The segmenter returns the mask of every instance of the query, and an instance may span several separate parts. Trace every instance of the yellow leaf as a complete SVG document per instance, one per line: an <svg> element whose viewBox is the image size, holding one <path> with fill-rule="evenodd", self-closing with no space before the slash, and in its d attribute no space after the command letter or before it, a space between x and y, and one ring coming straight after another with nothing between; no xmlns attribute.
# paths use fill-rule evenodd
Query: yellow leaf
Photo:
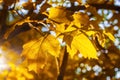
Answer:
<svg viewBox="0 0 120 80"><path fill-rule="evenodd" d="M56 39L58 38L53 37L55 36L49 35L44 41L42 44L43 49L44 47L43 51L45 52L45 51L56 57L58 57L60 52L60 44L58 40Z"/></svg>
<svg viewBox="0 0 120 80"><path fill-rule="evenodd" d="M65 30L64 32L68 32L76 30L76 28L72 26L75 24L71 23Z"/></svg>
<svg viewBox="0 0 120 80"><path fill-rule="evenodd" d="M66 16L66 12L64 10L66 9L62 7L51 7L49 11L49 18L53 19L54 18L62 18Z"/></svg>
<svg viewBox="0 0 120 80"><path fill-rule="evenodd" d="M95 31L86 31L85 33L89 36L91 36L95 34L97 32Z"/></svg>
<svg viewBox="0 0 120 80"><path fill-rule="evenodd" d="M114 42L115 41L115 37L110 33L108 32L103 33L110 38L109 39L113 41Z"/></svg>
<svg viewBox="0 0 120 80"><path fill-rule="evenodd" d="M49 35L44 39L44 37L42 37L38 40L34 40L30 42L29 42L23 46L23 50L24 49L22 53L22 55L26 55L26 53L30 53L28 52L32 53L36 53L42 51L43 52L47 52L51 54L56 57L58 57L60 52L59 49L60 51L60 44L58 40L56 39L58 38L53 37L55 36ZM28 56L29 58L33 59L33 56L37 56L34 54L33 55L31 54L32 55Z"/></svg>
<svg viewBox="0 0 120 80"><path fill-rule="evenodd" d="M74 28L72 23L68 26L67 27L65 23L61 23L63 24L56 24L56 30L55 31L57 36L63 33L63 34L67 33L71 32L70 33L75 31L76 30L75 26Z"/></svg>
<svg viewBox="0 0 120 80"><path fill-rule="evenodd" d="M31 63L33 62L31 62L28 66L28 70L31 71L35 71L33 72L39 73L41 69L43 69L45 65L46 64L41 64L38 62Z"/></svg>
<svg viewBox="0 0 120 80"><path fill-rule="evenodd" d="M72 59L77 52L77 50L72 44L71 46L67 45L67 51L70 55Z"/></svg>
<svg viewBox="0 0 120 80"><path fill-rule="evenodd" d="M66 11L64 7L59 7L61 6L57 7L51 7L49 11L49 16L48 17L53 20L57 22L64 23L64 22L69 23L69 21L66 16Z"/></svg>
<svg viewBox="0 0 120 80"><path fill-rule="evenodd" d="M43 39L43 37L42 37L37 40L33 40L23 45L23 49L22 56L24 56L30 59L36 59L34 58L38 55L36 54L39 53L39 48L40 50L41 43Z"/></svg>
<svg viewBox="0 0 120 80"><path fill-rule="evenodd" d="M17 27L21 27L21 25L22 25L26 22L30 22L29 18L31 17L28 17L23 20L17 22L12 26L10 26L12 27L8 29L4 36L5 39L7 39L11 32L12 33Z"/></svg>
<svg viewBox="0 0 120 80"><path fill-rule="evenodd" d="M34 40L29 42L25 44L24 43L22 55L23 56L25 57L25 61L26 61L28 65L28 69L31 71L32 70L36 72L37 73L41 70L39 69L43 69L43 67L44 67L46 63L47 53L49 53L54 56L57 57L59 56L60 50L60 45L58 41L54 36L50 35L46 36L48 37L42 37L37 40Z"/></svg>
<svg viewBox="0 0 120 80"><path fill-rule="evenodd" d="M99 32L94 35L98 38L97 39L99 44L103 47L105 47L106 39L105 40L105 35L103 33Z"/></svg>
<svg viewBox="0 0 120 80"><path fill-rule="evenodd" d="M29 71L33 70L34 71L37 73L41 70L39 69L42 69L45 64L46 58L46 53L42 53L41 48L41 44L44 38L42 37L37 40L34 40L27 43L23 45L23 49L22 56L25 57L25 61L28 65L28 67Z"/></svg>
<svg viewBox="0 0 120 80"><path fill-rule="evenodd" d="M80 12L75 13L73 14L74 22L73 20L74 25L75 25L79 28L83 27L81 25L87 26L89 23L89 19L88 15Z"/></svg>
<svg viewBox="0 0 120 80"><path fill-rule="evenodd" d="M65 31L65 23L61 23L63 24L56 24L56 26L55 31L57 36Z"/></svg>
<svg viewBox="0 0 120 80"><path fill-rule="evenodd" d="M91 42L84 34L81 33L81 34L78 35L74 37L72 43L71 43L71 52L70 55L72 55L75 54L75 52L73 52L73 49L75 51L78 50L86 58L88 57L88 58L94 58L97 59L97 53L95 48ZM70 51L69 52L70 52ZM72 52L73 52L73 53Z"/></svg>

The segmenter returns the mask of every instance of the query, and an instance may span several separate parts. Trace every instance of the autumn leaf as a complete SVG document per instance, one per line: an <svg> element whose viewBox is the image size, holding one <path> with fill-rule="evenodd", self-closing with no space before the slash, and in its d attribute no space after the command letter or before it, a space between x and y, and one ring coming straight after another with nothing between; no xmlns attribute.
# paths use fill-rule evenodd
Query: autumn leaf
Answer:
<svg viewBox="0 0 120 80"><path fill-rule="evenodd" d="M86 35L91 36L97 33L97 31L85 31Z"/></svg>
<svg viewBox="0 0 120 80"><path fill-rule="evenodd" d="M58 38L53 37L55 36L50 35L48 36L47 37L42 44L42 47L46 49L44 50L43 48L44 52L46 51L52 55L56 57L58 57L60 52L60 44L58 40L56 39Z"/></svg>
<svg viewBox="0 0 120 80"><path fill-rule="evenodd" d="M72 58L73 58L75 54L76 54L78 50L72 45L71 46L67 45L67 50L71 57Z"/></svg>
<svg viewBox="0 0 120 80"><path fill-rule="evenodd" d="M65 29L65 23L61 23L63 24L56 24L55 31L57 36L62 33L64 33Z"/></svg>
<svg viewBox="0 0 120 80"><path fill-rule="evenodd" d="M104 32L106 31L102 32L111 40L114 42L115 41L115 37L109 32Z"/></svg>
<svg viewBox="0 0 120 80"><path fill-rule="evenodd" d="M104 48L105 46L106 41L105 36L103 33L99 32L94 35L98 38L97 39L99 44Z"/></svg>
<svg viewBox="0 0 120 80"><path fill-rule="evenodd" d="M28 17L22 20L18 20L20 21L15 22L15 24L11 26L12 27L8 29L4 36L5 39L7 39L11 32L12 33L17 27L21 27L21 25L25 24L23 23L32 22L28 19L31 17Z"/></svg>
<svg viewBox="0 0 120 80"><path fill-rule="evenodd" d="M66 11L64 7L51 7L49 11L49 13L48 17L53 20L60 23L65 23L63 22L69 23L69 21L66 16L67 15Z"/></svg>
<svg viewBox="0 0 120 80"><path fill-rule="evenodd" d="M43 39L43 37L39 38L41 39L31 41L23 45L23 47L22 56L25 57L24 63L25 61L28 66L29 71L33 70L34 71L37 73L39 72L39 69L43 68L43 67L45 64L46 59L46 55L41 52L40 49L41 49L40 46Z"/></svg>
<svg viewBox="0 0 120 80"><path fill-rule="evenodd" d="M31 71L32 70L36 72L37 73L41 70L39 69L43 69L47 61L46 62L47 58L47 53L49 53L54 56L57 57L59 56L60 50L60 45L58 41L54 36L50 35L46 36L48 37L42 37L37 40L33 40L25 44L24 43L23 49L22 56L25 57L25 60L28 64L28 69Z"/></svg>
<svg viewBox="0 0 120 80"><path fill-rule="evenodd" d="M79 12L75 13L74 12L73 17L74 19L73 24L79 28L80 28L83 26L81 25L86 26L89 24L89 16L86 14Z"/></svg>
<svg viewBox="0 0 120 80"><path fill-rule="evenodd" d="M63 41L67 42L65 43L68 44L71 48L71 43L73 39L73 36L71 35L64 35L63 40Z"/></svg>
<svg viewBox="0 0 120 80"><path fill-rule="evenodd" d="M86 58L93 58L97 59L97 53L95 48L91 42L88 38L87 36L86 38L86 34L85 36L82 32L81 34L77 35L73 38L73 40L71 44L71 49L69 45L67 49L71 56L73 57L73 56L77 51L75 50L77 50Z"/></svg>
<svg viewBox="0 0 120 80"><path fill-rule="evenodd" d="M57 36L61 34L64 34L74 32L76 29L77 28L73 27L73 24L67 25L64 23L60 24L56 24L56 26L55 31ZM72 34L73 34L74 33L72 33Z"/></svg>
<svg viewBox="0 0 120 80"><path fill-rule="evenodd" d="M64 32L70 32L76 30L76 27L72 26L75 24L71 23L65 30Z"/></svg>
<svg viewBox="0 0 120 80"><path fill-rule="evenodd" d="M49 11L49 18L53 19L54 18L62 18L66 16L66 12L64 10L66 9L62 7L51 7ZM61 17L61 15L62 15L62 16Z"/></svg>

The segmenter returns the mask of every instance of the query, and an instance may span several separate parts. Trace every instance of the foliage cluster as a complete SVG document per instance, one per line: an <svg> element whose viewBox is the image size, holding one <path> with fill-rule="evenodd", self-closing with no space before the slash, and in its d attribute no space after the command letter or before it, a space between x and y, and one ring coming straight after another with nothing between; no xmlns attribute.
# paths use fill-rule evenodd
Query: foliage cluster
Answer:
<svg viewBox="0 0 120 80"><path fill-rule="evenodd" d="M29 1L23 0L0 0L0 42L1 56L5 56L7 58L6 63L9 67L7 70L3 70L0 74L0 79L4 80L57 80L63 80L63 78L66 80L95 80L93 79L105 80L106 78L110 78L113 80L117 79L116 75L119 70L120 66L119 64L120 60L120 18L119 20L120 12L120 7L115 5L115 0L86 0L86 2L83 0L27 0Z"/></svg>

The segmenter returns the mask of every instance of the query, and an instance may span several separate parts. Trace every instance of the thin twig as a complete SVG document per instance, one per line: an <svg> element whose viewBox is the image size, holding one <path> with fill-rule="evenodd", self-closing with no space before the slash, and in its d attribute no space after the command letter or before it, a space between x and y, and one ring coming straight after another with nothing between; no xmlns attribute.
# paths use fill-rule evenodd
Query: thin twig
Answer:
<svg viewBox="0 0 120 80"><path fill-rule="evenodd" d="M60 66L59 63L58 59L55 57L55 59L57 70L57 74L61 73L60 72L59 67Z"/></svg>

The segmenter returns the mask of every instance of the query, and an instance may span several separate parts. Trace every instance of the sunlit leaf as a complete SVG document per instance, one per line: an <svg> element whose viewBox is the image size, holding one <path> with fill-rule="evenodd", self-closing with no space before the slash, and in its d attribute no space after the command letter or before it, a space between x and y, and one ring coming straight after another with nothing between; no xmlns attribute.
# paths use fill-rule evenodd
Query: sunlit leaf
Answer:
<svg viewBox="0 0 120 80"><path fill-rule="evenodd" d="M36 72L37 73L41 70L39 69L43 69L44 65L45 66L47 58L47 54L49 53L54 56L57 57L59 56L60 50L60 45L58 41L54 36L50 35L46 36L48 37L42 37L37 40L34 40L27 43L23 46L23 49L22 56L24 56L26 61L27 61L29 70L31 71L32 70Z"/></svg>
<svg viewBox="0 0 120 80"><path fill-rule="evenodd" d="M73 20L74 25L78 27L79 28L81 28L83 26L81 25L86 26L89 24L89 19L88 15L84 14L85 13L77 12L79 13L75 13L73 14L74 22Z"/></svg>
<svg viewBox="0 0 120 80"><path fill-rule="evenodd" d="M66 14L67 16L66 11L64 7L51 7L49 11L49 16L48 17L53 20L57 22L63 23L64 22L68 23L69 21L66 16Z"/></svg>
<svg viewBox="0 0 120 80"><path fill-rule="evenodd" d="M65 12L63 7L51 7L49 11L49 18L51 18L51 19L64 17L66 16L66 12ZM61 17L61 15L62 15L62 16Z"/></svg>
<svg viewBox="0 0 120 80"><path fill-rule="evenodd" d="M64 23L62 24L56 24L56 26L55 31L57 36L65 31L65 24Z"/></svg>
<svg viewBox="0 0 120 80"><path fill-rule="evenodd" d="M99 32L96 34L96 35L98 42L103 48L105 47L106 39L105 40L105 35Z"/></svg>
<svg viewBox="0 0 120 80"><path fill-rule="evenodd" d="M77 52L77 48L76 50L75 46L71 45L72 46L67 45L67 51L70 55L72 59Z"/></svg>
<svg viewBox="0 0 120 80"><path fill-rule="evenodd" d="M91 36L95 34L97 32L95 31L86 31L85 33L89 36Z"/></svg>
<svg viewBox="0 0 120 80"><path fill-rule="evenodd" d="M65 30L64 32L70 32L76 30L76 28L72 26L75 24L71 23Z"/></svg>
<svg viewBox="0 0 120 80"><path fill-rule="evenodd" d="M60 44L58 40L56 39L58 38L53 37L55 36L50 35L48 36L47 37L42 44L42 47L46 49L43 49L44 52L47 52L56 57L58 57L60 52Z"/></svg>
<svg viewBox="0 0 120 80"><path fill-rule="evenodd" d="M107 33L103 33L110 38L109 39L113 41L114 42L115 41L115 37L109 32L105 32Z"/></svg>
<svg viewBox="0 0 120 80"><path fill-rule="evenodd" d="M72 42L71 45L71 49L69 50L73 51L73 53L71 52L70 56L71 55L75 54L74 50L75 51L77 50L86 58L93 58L97 59L97 53L95 48L89 39L82 33L74 37ZM69 52L69 51L68 50L68 52Z"/></svg>
<svg viewBox="0 0 120 80"><path fill-rule="evenodd" d="M37 73L38 73L40 68L41 70L45 64L45 59L46 61L45 57L46 59L46 53L42 53L41 49L40 45L41 47L42 40L45 38L42 37L37 40L34 40L29 42L25 44L24 43L23 49L22 56L24 56L26 61L28 62L26 62L28 65L28 69L31 71L32 70L36 72Z"/></svg>

